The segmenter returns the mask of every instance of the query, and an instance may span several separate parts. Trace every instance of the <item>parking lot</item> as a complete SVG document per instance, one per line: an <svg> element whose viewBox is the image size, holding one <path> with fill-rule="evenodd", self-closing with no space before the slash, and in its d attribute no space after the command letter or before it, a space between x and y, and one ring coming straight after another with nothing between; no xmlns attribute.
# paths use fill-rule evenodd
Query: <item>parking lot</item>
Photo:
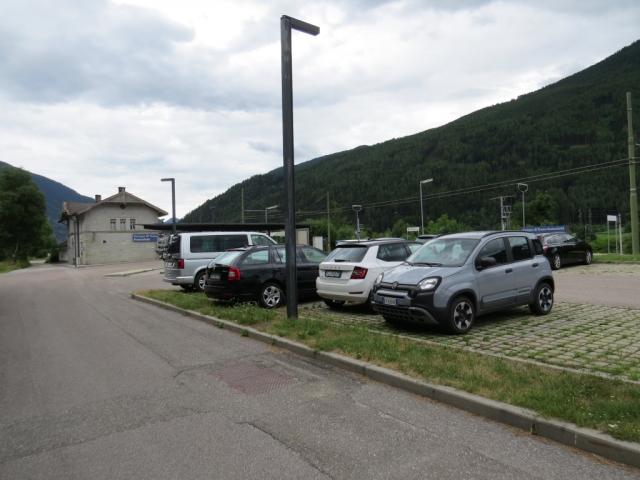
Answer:
<svg viewBox="0 0 640 480"><path fill-rule="evenodd" d="M386 325L381 316L353 308L338 312L329 310L321 301L302 305L300 312L302 318L319 317L340 323L364 325L382 332L409 337L415 340L471 350L490 355L509 357L520 361L541 363L555 367L578 370L594 374L609 376L628 381L640 382L640 279L640 265L593 265L567 268L554 273L557 285L556 305L550 315L539 317L530 314L528 308L517 308L507 312L480 317L471 332L462 336L446 335L432 327L416 324L402 328ZM623 307L613 305L628 305Z"/></svg>

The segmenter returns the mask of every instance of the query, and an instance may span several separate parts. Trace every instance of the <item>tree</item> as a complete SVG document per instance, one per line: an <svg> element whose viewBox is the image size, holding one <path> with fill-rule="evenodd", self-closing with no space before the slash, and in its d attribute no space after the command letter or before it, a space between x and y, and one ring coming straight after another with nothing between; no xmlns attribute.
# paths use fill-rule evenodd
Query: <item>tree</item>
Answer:
<svg viewBox="0 0 640 480"><path fill-rule="evenodd" d="M0 257L9 258L15 261L24 263L28 262L28 257L50 247L52 239L52 230L46 218L44 196L32 181L29 173L21 169L11 167L4 169L0 173Z"/></svg>
<svg viewBox="0 0 640 480"><path fill-rule="evenodd" d="M446 214L442 214L437 220L433 221L429 221L425 232L431 234L435 234L439 235L453 233L461 232L462 231L470 230L472 229L462 223L457 221L456 219L451 218Z"/></svg>

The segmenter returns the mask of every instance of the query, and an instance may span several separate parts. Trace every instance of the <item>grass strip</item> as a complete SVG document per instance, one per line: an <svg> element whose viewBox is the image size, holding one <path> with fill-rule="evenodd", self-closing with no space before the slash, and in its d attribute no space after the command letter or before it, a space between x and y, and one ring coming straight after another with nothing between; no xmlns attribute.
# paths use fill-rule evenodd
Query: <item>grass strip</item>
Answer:
<svg viewBox="0 0 640 480"><path fill-rule="evenodd" d="M596 429L622 440L640 442L640 386L615 380L569 372L565 372L442 346L432 346L402 338L379 334L360 326L338 325L321 318L319 314L313 311L296 321L287 320L284 311L265 310L252 305L227 306L214 303L201 294L193 294L168 290L153 290L138 293L176 306L256 328L262 331L295 340L319 351L337 352L402 372L428 382L448 386L496 400L533 410L546 417L567 421L583 427Z"/></svg>
<svg viewBox="0 0 640 480"><path fill-rule="evenodd" d="M11 271L29 267L29 263L8 261L4 260L6 261L0 261L0 273L7 273Z"/></svg>
<svg viewBox="0 0 640 480"><path fill-rule="evenodd" d="M636 264L640 263L640 255L624 254L597 254L593 256L593 262L596 263L616 264L623 263Z"/></svg>

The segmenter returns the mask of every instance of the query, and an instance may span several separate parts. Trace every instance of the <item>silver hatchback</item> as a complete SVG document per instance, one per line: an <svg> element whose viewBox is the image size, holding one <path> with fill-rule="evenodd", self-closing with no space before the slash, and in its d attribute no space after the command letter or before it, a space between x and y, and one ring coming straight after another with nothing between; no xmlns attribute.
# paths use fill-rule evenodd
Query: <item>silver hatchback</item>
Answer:
<svg viewBox="0 0 640 480"><path fill-rule="evenodd" d="M402 264L378 276L374 285L373 307L388 321L418 320L437 324L454 333L465 333L471 328L477 316L522 305L528 305L534 314L545 315L551 312L554 299L554 282L549 262L544 255L541 243L532 233L515 232L471 232L443 236L429 241L421 247Z"/></svg>

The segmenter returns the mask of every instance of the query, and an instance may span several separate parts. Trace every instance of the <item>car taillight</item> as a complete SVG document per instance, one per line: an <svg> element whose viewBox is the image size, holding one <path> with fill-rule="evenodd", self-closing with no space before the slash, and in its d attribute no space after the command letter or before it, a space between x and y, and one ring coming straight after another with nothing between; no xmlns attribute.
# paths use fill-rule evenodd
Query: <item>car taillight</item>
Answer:
<svg viewBox="0 0 640 480"><path fill-rule="evenodd" d="M227 279L229 281L237 281L241 279L241 274L240 270L234 267L229 267L229 269Z"/></svg>
<svg viewBox="0 0 640 480"><path fill-rule="evenodd" d="M549 248L546 244L544 247L543 245L543 252L546 254L548 252Z"/></svg>
<svg viewBox="0 0 640 480"><path fill-rule="evenodd" d="M177 262L177 268L179 269L183 269L185 268L184 259L178 259Z"/></svg>
<svg viewBox="0 0 640 480"><path fill-rule="evenodd" d="M363 279L365 278L368 271L368 269L356 266L353 271L351 275L351 279Z"/></svg>

